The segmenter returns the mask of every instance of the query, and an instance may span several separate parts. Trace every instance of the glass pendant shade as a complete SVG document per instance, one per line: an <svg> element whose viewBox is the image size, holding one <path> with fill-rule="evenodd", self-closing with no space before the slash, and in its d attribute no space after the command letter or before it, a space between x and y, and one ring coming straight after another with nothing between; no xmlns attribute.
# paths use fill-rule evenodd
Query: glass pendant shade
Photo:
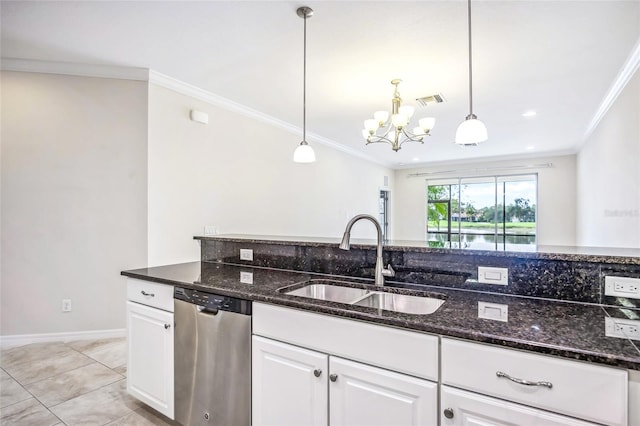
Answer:
<svg viewBox="0 0 640 426"><path fill-rule="evenodd" d="M373 132L379 127L377 122L376 119L368 119L364 121L364 126L366 131Z"/></svg>
<svg viewBox="0 0 640 426"><path fill-rule="evenodd" d="M471 145L480 143L485 141L488 139L488 135L486 127L484 123L476 118L475 116L469 117L458 126L455 138L455 143L461 145Z"/></svg>
<svg viewBox="0 0 640 426"><path fill-rule="evenodd" d="M374 114L374 118L380 125L380 126L384 124L388 119L389 115L388 111L376 111Z"/></svg>
<svg viewBox="0 0 640 426"><path fill-rule="evenodd" d="M402 105L404 106L400 106L399 110L397 111L402 115L408 118L407 122L413 115L415 111L415 107L408 105Z"/></svg>
<svg viewBox="0 0 640 426"><path fill-rule="evenodd" d="M424 130L425 133L429 131L434 128L435 122L435 118L433 117L427 117L419 120L419 127Z"/></svg>
<svg viewBox="0 0 640 426"><path fill-rule="evenodd" d="M316 161L315 153L312 147L308 145L304 140L296 149L293 156L293 161L297 163L311 163Z"/></svg>
<svg viewBox="0 0 640 426"><path fill-rule="evenodd" d="M400 128L405 126L408 122L409 121L408 117L404 115L399 113L400 114L393 114L392 117L392 124L396 127Z"/></svg>

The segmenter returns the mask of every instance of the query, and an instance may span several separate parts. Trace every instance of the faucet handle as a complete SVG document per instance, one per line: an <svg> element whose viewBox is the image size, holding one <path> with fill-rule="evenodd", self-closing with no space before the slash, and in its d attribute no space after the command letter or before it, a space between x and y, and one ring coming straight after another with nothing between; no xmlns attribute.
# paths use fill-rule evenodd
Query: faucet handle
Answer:
<svg viewBox="0 0 640 426"><path fill-rule="evenodd" d="M382 271L382 275L386 277L393 277L395 276L395 272L391 265L392 264L388 264L386 269L383 269Z"/></svg>

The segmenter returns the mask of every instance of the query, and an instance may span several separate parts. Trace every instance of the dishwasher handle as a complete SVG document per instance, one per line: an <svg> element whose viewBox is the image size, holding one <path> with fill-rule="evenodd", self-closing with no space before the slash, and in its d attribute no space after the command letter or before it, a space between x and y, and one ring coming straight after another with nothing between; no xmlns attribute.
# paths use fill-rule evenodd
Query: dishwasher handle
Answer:
<svg viewBox="0 0 640 426"><path fill-rule="evenodd" d="M198 305L196 305L196 306L198 313L210 315L212 315L214 316L218 314L219 310L217 309L209 308L204 306Z"/></svg>

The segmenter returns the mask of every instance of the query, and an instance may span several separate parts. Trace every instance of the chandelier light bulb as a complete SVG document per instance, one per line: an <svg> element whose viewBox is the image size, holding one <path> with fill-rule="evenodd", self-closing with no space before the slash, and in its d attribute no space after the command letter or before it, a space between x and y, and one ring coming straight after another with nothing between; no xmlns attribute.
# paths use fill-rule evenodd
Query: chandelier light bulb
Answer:
<svg viewBox="0 0 640 426"><path fill-rule="evenodd" d="M419 127L424 130L424 133L428 133L431 129L432 130L435 124L435 118L433 117L427 117L419 120Z"/></svg>
<svg viewBox="0 0 640 426"><path fill-rule="evenodd" d="M403 115L407 117L407 121L412 117L415 111L415 107L408 105L404 105L399 107L399 114Z"/></svg>
<svg viewBox="0 0 640 426"><path fill-rule="evenodd" d="M378 122L380 126L384 125L387 121L389 117L389 112L387 111L376 111L374 114L374 119Z"/></svg>

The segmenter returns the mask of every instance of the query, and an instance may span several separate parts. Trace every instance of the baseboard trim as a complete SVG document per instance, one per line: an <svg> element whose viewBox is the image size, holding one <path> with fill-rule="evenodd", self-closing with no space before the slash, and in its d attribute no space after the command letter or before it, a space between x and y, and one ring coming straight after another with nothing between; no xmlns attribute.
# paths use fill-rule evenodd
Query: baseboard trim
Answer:
<svg viewBox="0 0 640 426"><path fill-rule="evenodd" d="M36 334L12 335L6 335L0 336L0 345L3 349L6 348L21 346L34 343L59 342L67 342L79 340L102 339L109 338L122 337L126 337L126 329L112 329L108 330L98 330L71 332Z"/></svg>

